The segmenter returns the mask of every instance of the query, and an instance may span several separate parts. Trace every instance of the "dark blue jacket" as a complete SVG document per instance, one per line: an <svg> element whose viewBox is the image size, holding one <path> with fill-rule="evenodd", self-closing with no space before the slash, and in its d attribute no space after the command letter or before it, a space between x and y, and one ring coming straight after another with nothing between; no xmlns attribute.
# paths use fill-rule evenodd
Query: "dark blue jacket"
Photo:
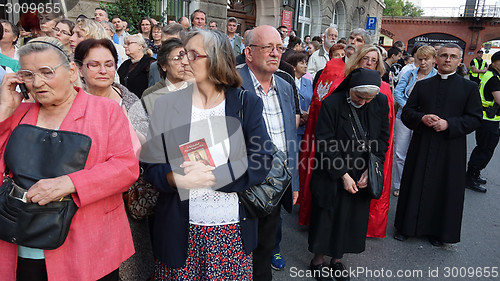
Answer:
<svg viewBox="0 0 500 281"><path fill-rule="evenodd" d="M167 182L166 175L171 172L184 173L179 165L184 161L179 146L189 142L189 137L192 106L193 84L185 89L162 96L156 101L148 134L148 142L143 146L141 154L141 161L148 163L145 173L145 178L155 186L160 192L155 211L155 219L153 233L153 247L155 257L167 266L175 268L184 266L187 258L189 223L189 200L181 200L183 194L187 195L189 191L174 188ZM243 107L238 95L241 89L233 89L226 90L226 102L225 106L226 122L230 146L230 150L228 163L217 167L213 172L217 180L216 187L218 191L227 192L236 192L245 190L252 186L262 182L268 173L271 166L272 144L266 130L264 120L261 113L263 106L262 102L256 95L245 94L243 105L244 120L242 124L237 112ZM245 252L249 255L257 245L257 219L247 218L241 202L239 210L241 231ZM164 137L168 157L164 156L162 133Z"/></svg>
<svg viewBox="0 0 500 281"><path fill-rule="evenodd" d="M276 75L273 75L276 84L278 97L283 117L288 160L288 164L292 175L292 190L288 189L285 194L282 200L282 204L287 211L291 212L293 200L292 199L292 191L299 191L298 157L297 131L296 126L296 108L293 89L291 85L283 79ZM237 66L238 71L243 80L242 88L246 90L253 95L257 97L248 66L245 64ZM262 110L258 113L262 115Z"/></svg>

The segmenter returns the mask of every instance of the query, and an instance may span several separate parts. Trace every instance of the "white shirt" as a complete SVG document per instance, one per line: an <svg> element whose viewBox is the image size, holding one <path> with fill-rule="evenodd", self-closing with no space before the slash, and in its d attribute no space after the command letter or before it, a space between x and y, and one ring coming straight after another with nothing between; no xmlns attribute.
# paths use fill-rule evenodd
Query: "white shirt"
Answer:
<svg viewBox="0 0 500 281"><path fill-rule="evenodd" d="M327 51L325 50L323 46L321 48L313 53L309 59L308 63L307 72L309 72L312 76L314 79L315 74L320 70L325 68L326 64L329 60L329 56Z"/></svg>
<svg viewBox="0 0 500 281"><path fill-rule="evenodd" d="M189 222L192 224L208 226L232 224L239 222L239 200L236 192L222 192L213 190L210 188L195 188L189 190ZM227 163L229 155L229 138L228 140L225 118L225 100L222 103L211 109L202 109L192 106L191 126L190 131L189 142L194 141L204 138L216 167Z"/></svg>

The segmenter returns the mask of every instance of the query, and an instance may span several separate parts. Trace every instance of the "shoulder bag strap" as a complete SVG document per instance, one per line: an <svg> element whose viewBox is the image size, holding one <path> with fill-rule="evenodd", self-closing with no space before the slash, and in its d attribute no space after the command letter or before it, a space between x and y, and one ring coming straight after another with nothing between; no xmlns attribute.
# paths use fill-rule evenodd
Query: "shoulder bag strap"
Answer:
<svg viewBox="0 0 500 281"><path fill-rule="evenodd" d="M363 129L356 111L355 111L354 107L350 104L349 104L352 114L355 120L356 125L362 138L369 150L370 151L371 149L367 140L364 129ZM354 133L356 133L355 131Z"/></svg>
<svg viewBox="0 0 500 281"><path fill-rule="evenodd" d="M4 178L9 175L10 171L8 167L6 165L5 168L3 176ZM25 112L21 118L18 123L19 126L20 124L20 123L24 118L30 110L31 108L29 109Z"/></svg>
<svg viewBox="0 0 500 281"><path fill-rule="evenodd" d="M164 134L165 133L161 133L163 147L165 156L165 161L168 161L167 151L166 150L166 144Z"/></svg>
<svg viewBox="0 0 500 281"><path fill-rule="evenodd" d="M244 96L247 91L243 89L239 92L238 96L240 101L240 102L242 106L241 110L238 111L238 115L243 122L244 113L243 111L244 97Z"/></svg>

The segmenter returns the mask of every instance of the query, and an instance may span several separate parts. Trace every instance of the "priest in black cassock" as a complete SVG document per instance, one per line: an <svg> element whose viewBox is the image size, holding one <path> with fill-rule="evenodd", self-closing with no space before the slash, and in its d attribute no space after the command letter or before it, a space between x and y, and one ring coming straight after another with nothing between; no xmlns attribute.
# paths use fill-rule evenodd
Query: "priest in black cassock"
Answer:
<svg viewBox="0 0 500 281"><path fill-rule="evenodd" d="M431 244L435 246L441 246L445 243L456 243L460 241L460 236L465 188L466 164L466 135L474 131L480 126L482 115L482 107L477 85L455 73L460 62L463 52L459 46L453 43L449 43L442 46L437 53L436 60L439 75L417 82L402 112L402 121L413 133L402 176L400 194L397 207L395 223L396 230L395 239L403 241L409 236L427 236Z"/></svg>

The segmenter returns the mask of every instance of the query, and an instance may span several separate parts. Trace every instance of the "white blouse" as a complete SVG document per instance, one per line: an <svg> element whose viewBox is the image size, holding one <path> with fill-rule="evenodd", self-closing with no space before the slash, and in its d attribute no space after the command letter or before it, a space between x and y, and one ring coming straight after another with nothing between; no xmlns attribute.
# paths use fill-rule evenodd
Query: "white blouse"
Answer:
<svg viewBox="0 0 500 281"><path fill-rule="evenodd" d="M189 190L189 219L191 224L208 226L239 223L239 203L237 193L233 192L231 193L215 191L210 188L196 188ZM190 134L189 141L192 142L203 138L206 142L216 167L227 163L229 155L229 142L225 118L225 99L222 103L211 109L201 109L194 106L192 108Z"/></svg>

